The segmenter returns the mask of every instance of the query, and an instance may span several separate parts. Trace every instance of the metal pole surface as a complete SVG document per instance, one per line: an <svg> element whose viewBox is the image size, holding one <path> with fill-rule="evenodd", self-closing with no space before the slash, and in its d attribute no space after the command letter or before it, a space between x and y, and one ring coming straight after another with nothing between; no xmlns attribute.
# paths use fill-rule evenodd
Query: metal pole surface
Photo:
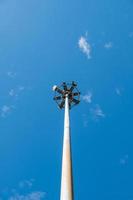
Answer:
<svg viewBox="0 0 133 200"><path fill-rule="evenodd" d="M64 133L63 148L62 165L62 169L61 186L61 193L60 200L73 200L73 188L72 171L72 166L71 151L71 147L70 130L70 126L69 111L69 107L68 96L66 96L65 103L65 110L64 127Z"/></svg>

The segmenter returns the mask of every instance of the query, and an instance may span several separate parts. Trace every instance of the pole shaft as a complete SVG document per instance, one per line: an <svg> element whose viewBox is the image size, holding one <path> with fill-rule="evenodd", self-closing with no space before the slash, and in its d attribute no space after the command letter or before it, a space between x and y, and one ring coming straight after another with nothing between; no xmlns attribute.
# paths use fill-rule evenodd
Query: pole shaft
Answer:
<svg viewBox="0 0 133 200"><path fill-rule="evenodd" d="M61 193L60 200L73 200L73 192L72 169L71 149L70 129L69 111L69 107L68 96L66 96L65 103L65 110L64 127L64 135L63 148L62 165L62 169L61 186Z"/></svg>

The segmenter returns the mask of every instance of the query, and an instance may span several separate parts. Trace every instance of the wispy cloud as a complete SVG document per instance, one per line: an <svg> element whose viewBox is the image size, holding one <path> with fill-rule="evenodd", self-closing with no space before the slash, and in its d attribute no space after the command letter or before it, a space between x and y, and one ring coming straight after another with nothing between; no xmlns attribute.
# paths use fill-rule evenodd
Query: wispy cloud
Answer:
<svg viewBox="0 0 133 200"><path fill-rule="evenodd" d="M88 59L91 59L91 53L92 49L90 44L88 43L86 35L85 37L83 36L81 36L78 42L79 47L82 52L86 55Z"/></svg>
<svg viewBox="0 0 133 200"><path fill-rule="evenodd" d="M9 92L9 96L16 96L16 93L14 89L11 89Z"/></svg>
<svg viewBox="0 0 133 200"><path fill-rule="evenodd" d="M0 109L0 117L6 118L4 117L6 117L12 112L15 107L14 105L9 105L11 104L8 105L7 104L3 105ZM8 93L8 94L11 98L15 98L16 101L16 97L17 99L21 93L25 90L25 87L23 86L18 86L18 87L10 89Z"/></svg>
<svg viewBox="0 0 133 200"><path fill-rule="evenodd" d="M123 90L123 88L115 88L115 91L118 96L122 96Z"/></svg>
<svg viewBox="0 0 133 200"><path fill-rule="evenodd" d="M8 198L8 200L43 200L45 197L45 192L37 191L33 192L32 192L25 195L18 194L14 194L14 195Z"/></svg>
<svg viewBox="0 0 133 200"><path fill-rule="evenodd" d="M121 96L121 92L119 88L116 88L115 91L118 96Z"/></svg>
<svg viewBox="0 0 133 200"><path fill-rule="evenodd" d="M18 89L20 91L22 91L26 88L23 86L19 86Z"/></svg>
<svg viewBox="0 0 133 200"><path fill-rule="evenodd" d="M21 189L26 188L24 187L31 188L32 187L35 180L33 179L31 179L29 180L20 181L19 183L19 186Z"/></svg>
<svg viewBox="0 0 133 200"><path fill-rule="evenodd" d="M17 74L16 72L8 71L7 74L10 78L14 78Z"/></svg>
<svg viewBox="0 0 133 200"><path fill-rule="evenodd" d="M25 90L25 87L24 86L20 86L18 87L14 89L15 88L10 89L9 94L9 96L14 97L18 97L20 93L24 90Z"/></svg>
<svg viewBox="0 0 133 200"><path fill-rule="evenodd" d="M121 159L120 157L120 164L122 165L126 165L128 163L129 155L128 154L124 155Z"/></svg>
<svg viewBox="0 0 133 200"><path fill-rule="evenodd" d="M99 105L98 104L96 105L92 108L90 108L90 113L93 119L95 120L99 120L101 118L105 118L105 114Z"/></svg>
<svg viewBox="0 0 133 200"><path fill-rule="evenodd" d="M6 117L9 115L14 108L14 106L10 105L12 106L4 105L3 105L1 109L1 117L5 118Z"/></svg>
<svg viewBox="0 0 133 200"><path fill-rule="evenodd" d="M130 39L131 38L133 37L133 32L130 32L129 35Z"/></svg>
<svg viewBox="0 0 133 200"><path fill-rule="evenodd" d="M82 100L86 102L87 103L91 103L92 101L92 94L89 90L89 92L87 92L87 94L81 96Z"/></svg>
<svg viewBox="0 0 133 200"><path fill-rule="evenodd" d="M108 42L104 44L104 48L109 49L111 49L113 47L113 43L112 42Z"/></svg>
<svg viewBox="0 0 133 200"><path fill-rule="evenodd" d="M0 200L6 200L4 199L11 200L44 200L46 196L46 193L43 191L37 190L33 190L34 186L35 179L32 179L28 180L20 181L17 187L17 188L12 189L6 188L6 190L0 194Z"/></svg>
<svg viewBox="0 0 133 200"><path fill-rule="evenodd" d="M83 114L82 116L83 120L83 125L85 128L89 126L88 125L89 120L87 114Z"/></svg>
<svg viewBox="0 0 133 200"><path fill-rule="evenodd" d="M82 116L83 121L83 125L84 127L88 127L89 120L90 122L93 121L98 122L99 120L105 118L106 116L102 109L101 108L97 103L96 105L92 105L92 106L89 110L87 114L85 112Z"/></svg>

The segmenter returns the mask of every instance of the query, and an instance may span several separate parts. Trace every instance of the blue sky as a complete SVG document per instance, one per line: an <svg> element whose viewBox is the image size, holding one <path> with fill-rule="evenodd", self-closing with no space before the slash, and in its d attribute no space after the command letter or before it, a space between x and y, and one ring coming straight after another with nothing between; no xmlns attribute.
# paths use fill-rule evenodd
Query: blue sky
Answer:
<svg viewBox="0 0 133 200"><path fill-rule="evenodd" d="M59 200L60 192L61 160L62 152L63 130L63 111L59 111L53 99L52 86L63 81L77 81L81 94L82 92L80 105L71 110L72 144L75 200L85 199L96 200L133 200L133 192L132 188L133 182L133 147L132 143L133 139L133 108L132 104L133 100L133 16L133 0L100 0L102 1L94 0L66 0L37 0L0 0L0 200Z"/></svg>

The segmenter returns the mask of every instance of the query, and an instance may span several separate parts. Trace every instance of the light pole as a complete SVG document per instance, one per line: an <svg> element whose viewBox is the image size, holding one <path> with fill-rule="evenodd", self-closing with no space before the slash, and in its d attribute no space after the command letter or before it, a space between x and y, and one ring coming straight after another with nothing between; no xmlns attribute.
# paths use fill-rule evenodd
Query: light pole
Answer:
<svg viewBox="0 0 133 200"><path fill-rule="evenodd" d="M69 112L69 110L75 105L79 104L80 100L80 93L77 88L77 84L73 81L71 84L67 84L64 82L62 83L60 87L56 86L52 87L55 92L54 100L55 100L58 105L59 108L61 109L65 108L64 123L64 133L63 146L62 165L61 185L61 187L60 200L72 200L74 199L73 190L73 185L72 166L71 145L70 125ZM59 93L59 96L57 96L57 93Z"/></svg>

